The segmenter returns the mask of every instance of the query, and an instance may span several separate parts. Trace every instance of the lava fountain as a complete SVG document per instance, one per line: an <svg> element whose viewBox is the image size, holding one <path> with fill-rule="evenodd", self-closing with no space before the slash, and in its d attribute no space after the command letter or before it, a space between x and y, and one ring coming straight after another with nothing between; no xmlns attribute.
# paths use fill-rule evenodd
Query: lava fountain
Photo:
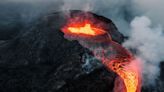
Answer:
<svg viewBox="0 0 164 92"><path fill-rule="evenodd" d="M113 90L115 91L113 92L140 92L141 82L141 76L139 67L139 59L138 59L132 55L132 53L126 49L116 42L112 40L111 36L112 35L107 32L109 31L104 28L106 26L105 24L99 21L98 22L100 23L94 23L92 22L96 20L95 19L93 20L90 15L85 14L82 17L78 15L78 16L71 18L68 19L68 21L61 30L64 34L65 38L72 40L76 40L83 46L87 48L92 51L95 57L101 61L105 65L107 69L111 70L117 74L118 74L118 78L116 78L115 86ZM120 82L121 80L122 82L122 83Z"/></svg>

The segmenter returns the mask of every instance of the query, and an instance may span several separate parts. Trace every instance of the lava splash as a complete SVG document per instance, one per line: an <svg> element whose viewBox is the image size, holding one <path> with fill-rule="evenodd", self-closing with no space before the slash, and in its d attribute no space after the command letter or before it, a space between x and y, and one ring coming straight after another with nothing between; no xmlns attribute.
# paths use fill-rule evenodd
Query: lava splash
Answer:
<svg viewBox="0 0 164 92"><path fill-rule="evenodd" d="M80 16L79 16L75 18L68 19L68 22L62 29L63 34L64 32L65 38L73 40L78 40L81 45L87 48L93 52L94 56L102 62L107 68L108 69L113 71L118 74L119 80L120 78L123 82L123 85L118 83L118 82L115 83L114 92L140 92L141 82L140 71L139 66L138 59L131 54L133 53L131 53L119 44L111 39L111 34L109 34L107 30L105 30L101 27L100 26L93 23L88 19L86 18L79 22L75 19L81 19ZM123 88L119 88L120 85ZM99 40L99 39L103 39L104 40ZM94 38L94 42L93 40Z"/></svg>

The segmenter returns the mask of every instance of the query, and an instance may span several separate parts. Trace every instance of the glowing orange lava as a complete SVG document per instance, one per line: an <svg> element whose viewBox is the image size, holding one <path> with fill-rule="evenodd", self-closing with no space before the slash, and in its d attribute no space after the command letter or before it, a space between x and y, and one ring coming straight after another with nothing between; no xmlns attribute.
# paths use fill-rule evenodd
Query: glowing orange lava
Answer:
<svg viewBox="0 0 164 92"><path fill-rule="evenodd" d="M126 88L127 92L136 92L137 91L138 81L138 75L135 71L130 69L126 70L126 68L124 71L124 69L121 71L116 73L119 75L120 75L120 76L124 81Z"/></svg>
<svg viewBox="0 0 164 92"><path fill-rule="evenodd" d="M101 56L105 53L106 54L108 53L106 53L102 51L103 53L98 54L97 57L95 54L95 56L97 59L100 55L102 63L108 68L112 70L120 76L123 81L126 88L122 90L125 90L120 92L140 92L140 87L139 89L140 83L140 75L136 67L138 67L137 65L133 65L129 64L134 61L132 59L133 57L133 56L122 58L120 58L116 56L118 59L116 59L109 61L109 57L104 55L102 58ZM77 37L84 35L95 36L107 33L107 32L102 29L95 27L89 23L84 23L83 26L79 26L79 24L75 24L70 26L71 25L67 25L65 29L63 30L62 30L65 34L70 35L71 34L77 35ZM110 40L107 42L111 44L108 45L111 45L115 48L113 49L119 53L126 54L128 55L132 54L129 52L120 45L121 44L116 44L111 40ZM93 46L91 46L84 46L89 48ZM107 48L103 48L102 50L106 49ZM94 49L93 52L96 52ZM119 91L114 91L117 92ZM127 53L125 52L127 51Z"/></svg>
<svg viewBox="0 0 164 92"><path fill-rule="evenodd" d="M96 35L95 31L93 31L90 25L91 24L86 24L84 25L86 26L77 28L71 27L70 27L67 29L71 31L69 32L80 34L85 34L92 35Z"/></svg>
<svg viewBox="0 0 164 92"><path fill-rule="evenodd" d="M82 34L80 35L88 35L92 36L104 34L106 32L102 30L102 29L91 26L91 24L89 23L85 23L87 24L82 24L85 26L80 26L75 24L71 26L70 25L67 29L67 33L69 33L78 35Z"/></svg>
<svg viewBox="0 0 164 92"><path fill-rule="evenodd" d="M121 61L116 61L112 62L112 60L108 66L109 68L110 66L110 70L111 69L115 72L123 79L125 87L126 87L126 92L137 92L137 88L141 85L139 83L140 81L139 77L140 79L139 73L136 67L135 66L136 66L139 64L137 64L134 66L135 65L128 64L132 61L129 62L129 61L125 63L120 60ZM134 60L133 62L135 62Z"/></svg>

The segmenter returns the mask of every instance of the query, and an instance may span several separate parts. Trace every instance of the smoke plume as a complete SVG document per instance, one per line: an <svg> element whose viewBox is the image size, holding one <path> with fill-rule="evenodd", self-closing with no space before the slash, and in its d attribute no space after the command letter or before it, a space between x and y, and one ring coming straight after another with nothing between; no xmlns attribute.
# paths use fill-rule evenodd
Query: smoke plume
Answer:
<svg viewBox="0 0 164 92"><path fill-rule="evenodd" d="M163 40L164 42L163 30L161 26L159 25L152 27L152 24L150 19L144 16L140 17L136 17L131 23L131 31L129 40L124 43L124 47L125 46L129 48L137 49L137 56L141 58L142 58L143 69L143 73L144 81L143 83L147 85L150 84L154 84L155 82L155 78L156 80L159 75L160 73L159 74L160 69L159 66L161 61L164 60L164 56L163 58L164 53L163 48L164 50L164 45Z"/></svg>

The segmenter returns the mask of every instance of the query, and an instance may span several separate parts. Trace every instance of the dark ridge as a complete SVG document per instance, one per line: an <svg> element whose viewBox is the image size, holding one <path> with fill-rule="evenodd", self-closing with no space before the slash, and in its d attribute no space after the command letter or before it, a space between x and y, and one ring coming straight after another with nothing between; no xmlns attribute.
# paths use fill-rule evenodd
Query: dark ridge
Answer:
<svg viewBox="0 0 164 92"><path fill-rule="evenodd" d="M69 41L64 38L63 33L60 31L61 27L67 22L66 15L68 14L61 12L54 12L56 13L49 14L40 18L36 21L34 21L32 25L27 28L23 28L15 37L7 41L0 42L0 74L1 72L0 78L1 82L0 83L0 92L75 92L73 91L80 92L111 92L113 88L114 79L116 75L111 72L107 72L103 66L95 65L94 63L93 70L88 73L82 67L85 62L82 60L82 56L87 53L90 54L91 52L84 48L76 41ZM93 13L89 12L94 17L104 22L108 23L109 28L111 28L110 32L112 32L112 38L120 44L123 40L124 36L120 33L112 22L112 21L102 16L97 15ZM82 11L70 11L71 15L80 12L84 12ZM81 88L85 88L84 90ZM14 30L16 29L11 29Z"/></svg>

